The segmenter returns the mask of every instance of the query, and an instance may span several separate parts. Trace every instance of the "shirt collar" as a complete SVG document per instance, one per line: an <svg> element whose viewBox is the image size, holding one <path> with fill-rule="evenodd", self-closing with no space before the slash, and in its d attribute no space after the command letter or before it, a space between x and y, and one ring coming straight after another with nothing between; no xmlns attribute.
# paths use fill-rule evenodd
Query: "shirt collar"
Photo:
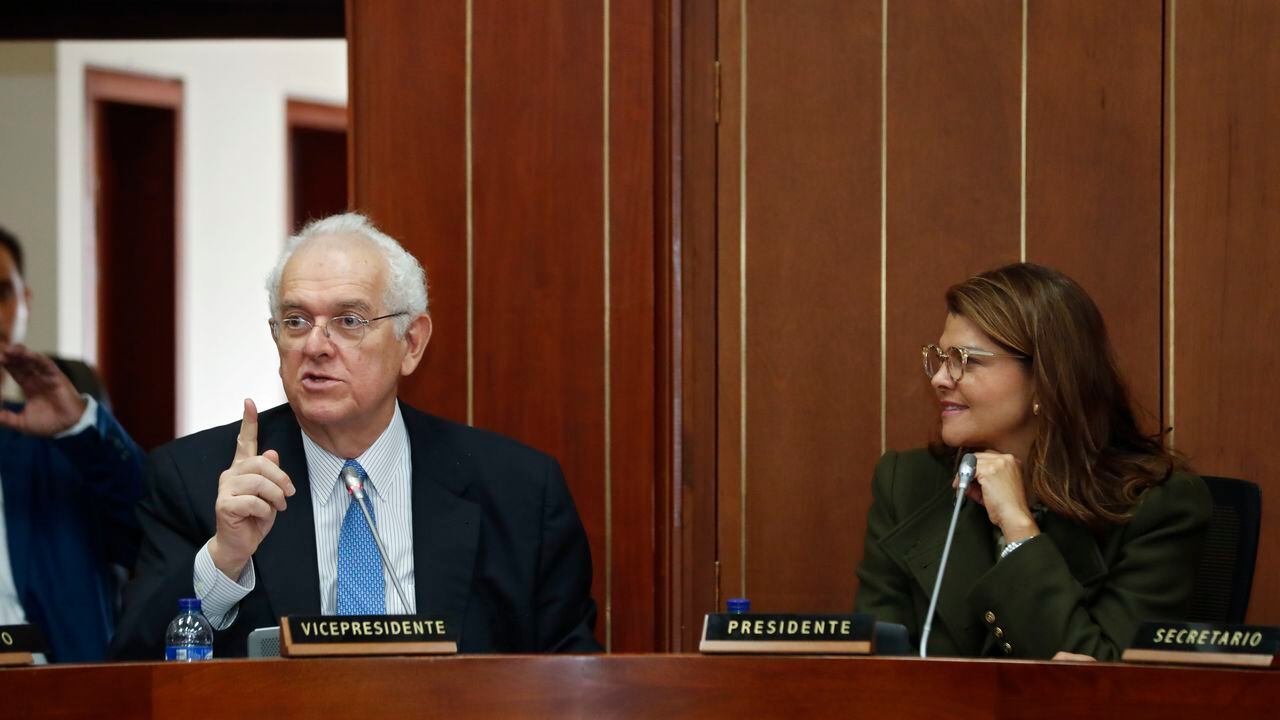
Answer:
<svg viewBox="0 0 1280 720"><path fill-rule="evenodd" d="M397 479L397 464L409 450L407 432L399 406L397 401L390 423L369 448L355 459L364 469L368 477L365 489L381 501ZM313 494L319 493L318 498L323 507L334 497L345 494L344 489L340 488L340 472L347 460L326 451L303 431L301 432Z"/></svg>

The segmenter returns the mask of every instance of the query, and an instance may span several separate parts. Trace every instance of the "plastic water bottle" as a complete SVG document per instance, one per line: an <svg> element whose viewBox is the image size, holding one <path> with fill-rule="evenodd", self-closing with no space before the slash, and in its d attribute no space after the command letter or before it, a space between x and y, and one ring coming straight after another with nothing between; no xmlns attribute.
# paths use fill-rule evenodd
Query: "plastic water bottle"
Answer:
<svg viewBox="0 0 1280 720"><path fill-rule="evenodd" d="M202 612L200 599L194 598L184 598L179 600L180 612L170 623L166 632L166 642L165 659L169 661L179 661L186 662L212 659L213 628Z"/></svg>
<svg viewBox="0 0 1280 720"><path fill-rule="evenodd" d="M750 611L750 600L747 598L731 598L726 601L727 609L730 614L748 614Z"/></svg>

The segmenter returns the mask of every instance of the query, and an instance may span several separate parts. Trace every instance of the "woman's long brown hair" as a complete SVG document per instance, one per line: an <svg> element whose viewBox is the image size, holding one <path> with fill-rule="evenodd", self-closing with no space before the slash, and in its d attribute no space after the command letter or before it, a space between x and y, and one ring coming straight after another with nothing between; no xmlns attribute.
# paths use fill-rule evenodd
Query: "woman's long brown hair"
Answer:
<svg viewBox="0 0 1280 720"><path fill-rule="evenodd" d="M947 311L970 320L1008 352L1027 356L1026 365L1034 382L1034 397L1041 407L1025 473L1030 492L1051 511L1089 526L1096 532L1126 522L1145 489L1163 482L1173 470L1184 467L1181 458L1163 446L1161 435L1145 435L1138 427L1125 384L1118 371L1104 321L1094 302L1078 284L1057 270L1021 262L984 272L946 290Z"/></svg>

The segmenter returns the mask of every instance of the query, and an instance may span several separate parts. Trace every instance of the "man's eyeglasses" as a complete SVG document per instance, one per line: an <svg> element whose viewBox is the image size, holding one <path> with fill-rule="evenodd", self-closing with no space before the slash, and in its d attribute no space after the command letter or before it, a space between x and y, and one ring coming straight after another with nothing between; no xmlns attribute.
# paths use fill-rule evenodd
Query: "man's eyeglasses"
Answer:
<svg viewBox="0 0 1280 720"><path fill-rule="evenodd" d="M951 347L944 349L936 345L924 345L922 349L923 365L926 376L932 378L945 363L950 378L955 382L959 382L963 376L970 357L1008 357L1020 359L1029 359L1024 355L993 352L965 347Z"/></svg>
<svg viewBox="0 0 1280 720"><path fill-rule="evenodd" d="M304 344L314 328L319 327L326 337L340 347L351 348L358 346L365 336L371 323L379 320L407 315L406 311L402 311L372 318L367 320L353 313L348 313L330 318L327 323L317 325L312 319L296 314L277 319L270 319L269 324L273 338L279 345L292 348Z"/></svg>

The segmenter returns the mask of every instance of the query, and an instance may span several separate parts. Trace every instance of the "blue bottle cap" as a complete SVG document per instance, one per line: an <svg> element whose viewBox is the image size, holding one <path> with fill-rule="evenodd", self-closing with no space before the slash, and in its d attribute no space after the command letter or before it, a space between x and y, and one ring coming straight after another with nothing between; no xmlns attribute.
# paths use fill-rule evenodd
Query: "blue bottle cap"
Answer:
<svg viewBox="0 0 1280 720"><path fill-rule="evenodd" d="M179 601L180 612L202 612L201 601L199 598L182 598Z"/></svg>
<svg viewBox="0 0 1280 720"><path fill-rule="evenodd" d="M731 598L726 601L728 612L732 614L745 614L750 612L750 600L747 598Z"/></svg>

